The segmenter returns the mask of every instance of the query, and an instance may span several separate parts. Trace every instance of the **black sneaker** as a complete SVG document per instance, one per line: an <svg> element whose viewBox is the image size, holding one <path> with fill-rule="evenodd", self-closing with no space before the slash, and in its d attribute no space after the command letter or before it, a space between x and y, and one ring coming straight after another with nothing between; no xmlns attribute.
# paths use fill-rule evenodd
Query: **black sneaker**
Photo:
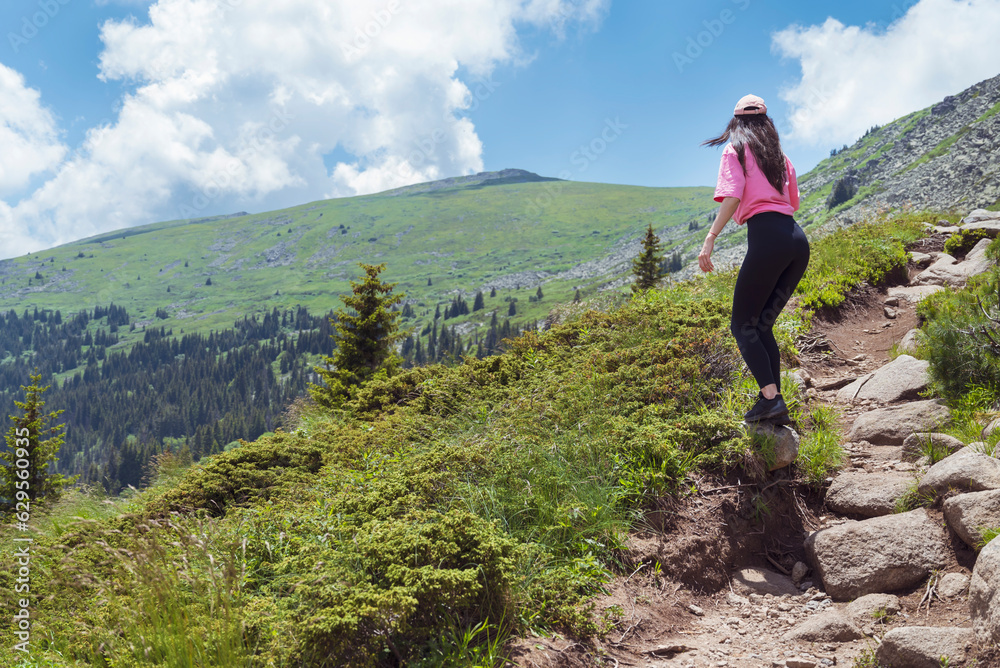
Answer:
<svg viewBox="0 0 1000 668"><path fill-rule="evenodd" d="M762 394L759 394L757 400L752 408L746 414L744 418L746 422L750 423L755 422L771 422L781 425L790 423L787 407L780 393L771 400L764 398Z"/></svg>

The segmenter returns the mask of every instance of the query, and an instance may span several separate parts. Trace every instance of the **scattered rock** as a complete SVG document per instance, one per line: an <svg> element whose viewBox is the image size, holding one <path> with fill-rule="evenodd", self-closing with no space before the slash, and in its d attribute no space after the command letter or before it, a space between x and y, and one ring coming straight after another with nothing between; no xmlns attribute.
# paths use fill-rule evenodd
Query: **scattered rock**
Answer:
<svg viewBox="0 0 1000 668"><path fill-rule="evenodd" d="M761 434L774 440L774 462L768 461L768 471L774 471L789 466L797 458L800 440L799 436L795 430L788 426L780 426L767 423L744 423L746 431Z"/></svg>
<svg viewBox="0 0 1000 668"><path fill-rule="evenodd" d="M981 209L975 209L969 213L966 217L961 220L962 228L965 229L965 226L971 223L990 220L1000 220L1000 212Z"/></svg>
<svg viewBox="0 0 1000 668"><path fill-rule="evenodd" d="M919 484L918 489L919 494L935 495L942 494L950 490L977 491L1000 489L1000 461L994 458L977 451L970 447L966 447L958 452L945 458L932 466Z"/></svg>
<svg viewBox="0 0 1000 668"><path fill-rule="evenodd" d="M794 584L799 585L801 584L808 573L808 566L803 562L796 562L793 567L791 577Z"/></svg>
<svg viewBox="0 0 1000 668"><path fill-rule="evenodd" d="M982 430L981 434L981 438L986 439L992 435L996 429L1000 428L1000 418L997 418L992 421Z"/></svg>
<svg viewBox="0 0 1000 668"><path fill-rule="evenodd" d="M798 657L792 657L785 660L784 664L786 668L817 668L818 664L815 660Z"/></svg>
<svg viewBox="0 0 1000 668"><path fill-rule="evenodd" d="M971 649L975 638L973 630L965 628L901 627L893 629L884 636L876 652L876 659L887 668L941 668L941 657L948 657L950 664L944 665L956 665L965 661L967 654Z"/></svg>
<svg viewBox="0 0 1000 668"><path fill-rule="evenodd" d="M826 505L830 510L844 514L860 515L866 517L877 517L894 513L897 501L909 490L914 480L910 475L900 473L888 473L881 475L847 472L836 477L826 493Z"/></svg>
<svg viewBox="0 0 1000 668"><path fill-rule="evenodd" d="M961 225L960 229L964 232L982 231L992 239L1000 235L1000 220L996 219L982 220L975 222L971 222Z"/></svg>
<svg viewBox="0 0 1000 668"><path fill-rule="evenodd" d="M837 600L846 600L872 593L884 593L915 585L926 577L931 570L945 566L948 562L950 554L946 535L942 527L931 519L923 508L908 512L847 523L815 531L805 541L806 553L814 569L821 579L828 594Z"/></svg>
<svg viewBox="0 0 1000 668"><path fill-rule="evenodd" d="M936 450L947 450L949 456L963 449L966 445L960 440L947 434L930 432L912 433L904 439L903 444L902 457L903 461L915 461L926 454L927 444L930 443Z"/></svg>
<svg viewBox="0 0 1000 668"><path fill-rule="evenodd" d="M859 639L863 637L861 630L852 620L835 610L828 610L814 615L795 627L783 636L782 641L829 642L846 642Z"/></svg>
<svg viewBox="0 0 1000 668"><path fill-rule="evenodd" d="M961 573L948 573L941 577L936 587L936 593L943 598L956 598L965 593L969 586L970 582L970 577Z"/></svg>
<svg viewBox="0 0 1000 668"><path fill-rule="evenodd" d="M993 540L982 549L977 559L971 579L969 591L969 608L976 635L983 644L991 644L1000 642L1000 540Z"/></svg>
<svg viewBox="0 0 1000 668"><path fill-rule="evenodd" d="M898 351L909 353L915 351L917 347L917 338L919 334L919 329L912 329L906 333L898 345Z"/></svg>
<svg viewBox="0 0 1000 668"><path fill-rule="evenodd" d="M895 296L903 298L912 304L918 303L928 296L945 289L942 285L928 285L920 286L912 285L914 286L897 287L889 288L888 293L891 296Z"/></svg>
<svg viewBox="0 0 1000 668"><path fill-rule="evenodd" d="M694 604L690 604L688 607L688 611L695 615L700 617L705 615L704 610L700 607Z"/></svg>
<svg viewBox="0 0 1000 668"><path fill-rule="evenodd" d="M898 315L897 309L890 306L885 306L883 310L884 315L888 319L896 319Z"/></svg>
<svg viewBox="0 0 1000 668"><path fill-rule="evenodd" d="M931 255L923 253L917 252L910 252L910 261L917 266L921 266L928 265L932 262L933 258Z"/></svg>
<svg viewBox="0 0 1000 668"><path fill-rule="evenodd" d="M855 442L864 440L877 445L893 445L902 444L907 435L916 432L928 432L948 422L950 418L950 411L947 407L932 400L912 402L899 406L877 409L860 415L855 421L848 439Z"/></svg>
<svg viewBox="0 0 1000 668"><path fill-rule="evenodd" d="M769 594L775 596L790 595L794 596L800 593L791 578L766 569L754 568L746 568L737 572L733 577L734 584L739 588L754 594L765 595Z"/></svg>
<svg viewBox="0 0 1000 668"><path fill-rule="evenodd" d="M883 302L885 306L891 307L895 308L899 306L899 298L895 296L891 297L887 297Z"/></svg>
<svg viewBox="0 0 1000 668"><path fill-rule="evenodd" d="M849 403L860 400L871 400L885 403L918 398L920 392L926 388L930 381L928 372L929 362L903 354L873 373L860 378L838 392L837 401L841 403Z"/></svg>
<svg viewBox="0 0 1000 668"><path fill-rule="evenodd" d="M898 615L901 611L900 599L896 595L875 593L863 596L854 600L846 606L845 613L859 623L871 623L880 611L889 616Z"/></svg>
<svg viewBox="0 0 1000 668"><path fill-rule="evenodd" d="M949 525L962 540L968 545L974 547L982 540L982 529L992 527L1000 527L1000 489L959 494L946 500L943 507L945 517Z"/></svg>

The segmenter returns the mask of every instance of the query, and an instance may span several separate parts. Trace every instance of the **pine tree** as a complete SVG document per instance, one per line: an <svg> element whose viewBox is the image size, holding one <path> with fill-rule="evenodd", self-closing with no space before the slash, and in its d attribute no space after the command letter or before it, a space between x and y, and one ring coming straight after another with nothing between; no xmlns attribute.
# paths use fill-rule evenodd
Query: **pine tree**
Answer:
<svg viewBox="0 0 1000 668"><path fill-rule="evenodd" d="M30 386L21 386L25 393L24 402L14 400L15 404L23 413L18 416L9 416L14 423L5 436L9 451L0 453L0 492L11 509L18 503L33 502L43 498L46 502L57 500L63 487L76 481L78 476L69 477L49 472L49 467L56 459L60 446L64 443L63 425L54 423L63 410L45 413L42 396L49 386L39 387L42 375L36 372L30 376Z"/></svg>
<svg viewBox="0 0 1000 668"><path fill-rule="evenodd" d="M650 223L642 243L643 251L633 262L633 273L636 277L632 287L632 292L637 293L654 287L663 275L661 266L663 259L659 238L654 232Z"/></svg>
<svg viewBox="0 0 1000 668"><path fill-rule="evenodd" d="M396 343L407 334L397 331L397 321L401 314L389 309L404 299L402 294L391 294L395 285L382 282L378 277L386 264L374 265L359 263L365 274L360 282L351 281L352 295L341 295L341 299L350 311L338 311L331 322L336 332L337 348L332 356L324 356L324 365L314 369L326 382L326 387L312 384L309 391L318 404L328 407L337 407L351 396L350 390L368 380L380 371L391 374L399 365L400 361L394 350Z"/></svg>
<svg viewBox="0 0 1000 668"><path fill-rule="evenodd" d="M484 296L482 291L478 291L475 296L473 311L478 311L484 309L485 306L484 301Z"/></svg>

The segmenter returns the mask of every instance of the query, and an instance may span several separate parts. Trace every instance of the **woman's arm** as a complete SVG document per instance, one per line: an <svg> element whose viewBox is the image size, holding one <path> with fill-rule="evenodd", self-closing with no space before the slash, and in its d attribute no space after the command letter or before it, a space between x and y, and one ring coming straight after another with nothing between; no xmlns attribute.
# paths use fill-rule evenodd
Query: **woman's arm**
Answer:
<svg viewBox="0 0 1000 668"><path fill-rule="evenodd" d="M714 248L714 240L732 217L739 205L740 199L735 197L724 197L718 213L707 235L701 251L698 257L699 266L703 272L709 272L714 270L714 265L711 260L711 255Z"/></svg>

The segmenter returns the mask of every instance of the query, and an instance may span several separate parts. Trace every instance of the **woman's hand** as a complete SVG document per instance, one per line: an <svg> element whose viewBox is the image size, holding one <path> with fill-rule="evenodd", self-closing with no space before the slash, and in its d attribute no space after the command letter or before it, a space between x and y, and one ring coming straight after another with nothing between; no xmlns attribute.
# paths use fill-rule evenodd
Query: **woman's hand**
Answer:
<svg viewBox="0 0 1000 668"><path fill-rule="evenodd" d="M701 251L698 256L698 262L700 269L704 272L710 272L714 270L714 265L711 260L711 255L714 249L714 237L708 236L705 240Z"/></svg>

